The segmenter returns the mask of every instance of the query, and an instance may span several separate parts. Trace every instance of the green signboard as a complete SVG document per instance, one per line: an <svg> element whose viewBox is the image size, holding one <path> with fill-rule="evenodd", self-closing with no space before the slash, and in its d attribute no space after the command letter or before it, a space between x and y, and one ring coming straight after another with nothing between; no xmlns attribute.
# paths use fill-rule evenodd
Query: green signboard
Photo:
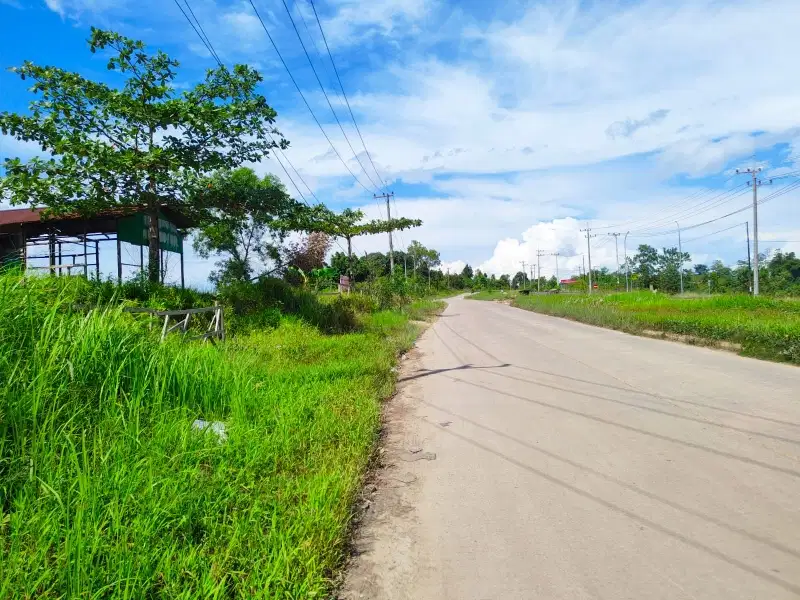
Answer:
<svg viewBox="0 0 800 600"><path fill-rule="evenodd" d="M136 214L131 216L119 219L117 234L120 241L142 246L148 246L148 231L150 219L149 215ZM159 248L170 252L183 253L183 237L174 224L159 213Z"/></svg>

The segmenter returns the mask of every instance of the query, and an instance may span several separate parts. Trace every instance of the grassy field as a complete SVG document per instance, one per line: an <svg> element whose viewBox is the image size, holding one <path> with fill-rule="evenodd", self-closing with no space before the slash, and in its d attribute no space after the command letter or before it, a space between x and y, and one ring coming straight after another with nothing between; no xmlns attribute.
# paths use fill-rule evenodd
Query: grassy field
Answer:
<svg viewBox="0 0 800 600"><path fill-rule="evenodd" d="M379 425L381 399L391 392L397 351L409 348L418 332L402 312L380 312L362 316L360 332L327 336L300 319L281 317L277 326L237 336L218 346L183 343L177 339L161 344L150 330L116 307L74 313L70 291L50 278L24 281L0 277L0 439L0 598L323 598L329 593L346 545L352 505L373 448ZM226 438L191 428L195 419L224 422ZM413 308L414 318L421 318L440 307L435 304Z"/></svg>
<svg viewBox="0 0 800 600"><path fill-rule="evenodd" d="M566 294L515 296L512 305L525 309L633 333L649 332L653 331L692 337L698 343L728 342L740 345L742 354L762 358L800 364L800 301L741 295L726 295L686 298L641 292L599 295ZM483 293L472 298L490 300L503 298L499 293Z"/></svg>

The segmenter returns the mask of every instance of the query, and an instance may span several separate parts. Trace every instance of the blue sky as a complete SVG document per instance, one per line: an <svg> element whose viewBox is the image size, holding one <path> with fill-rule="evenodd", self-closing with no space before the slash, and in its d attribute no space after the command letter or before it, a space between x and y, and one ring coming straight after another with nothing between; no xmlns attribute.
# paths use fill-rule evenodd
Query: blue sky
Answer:
<svg viewBox="0 0 800 600"><path fill-rule="evenodd" d="M612 231L631 231L628 244L676 245L675 219L687 228L746 206L749 196L685 198L704 189L731 189L745 180L731 176L734 168L760 164L766 176L800 169L800 84L794 76L800 41L794 30L800 11L795 0L632 2L450 2L443 0L318 0L315 4L366 144L382 177L397 196L392 212L424 219L424 227L398 236L397 247L417 239L440 250L452 269L466 262L494 273L517 271L520 262L534 259L537 249L559 253L559 274L576 271L587 246L579 231L589 220L600 235L593 240L592 263L612 267L616 259ZM0 66L7 67L27 59L76 70L87 76L107 80L104 58L86 51L89 26L108 27L162 49L182 61L180 85L191 86L214 62L173 2L148 0L0 0ZM374 217L384 213L336 159L287 76L248 2L189 1L224 62L248 62L264 73L263 93L279 113L278 125L291 144L288 155L320 199L335 207L358 206ZM281 0L253 0L315 112L350 168L371 187L336 125L303 54ZM713 235L707 235L753 217L746 211L684 233L696 263L745 258L744 225ZM370 175L377 180L339 98L330 64L320 61L313 48L324 49L307 0L286 0L347 134ZM800 240L799 191L764 204L759 213L762 240ZM24 111L30 98L24 84L5 72L0 73L0 110ZM37 151L31 145L0 137L0 155L29 156ZM210 267L190 255L189 281L203 282ZM385 235L357 241L358 251L385 250ZM285 178L273 159L255 166ZM542 275L555 273L555 257L542 259ZM800 244L766 244L762 246L800 251Z"/></svg>

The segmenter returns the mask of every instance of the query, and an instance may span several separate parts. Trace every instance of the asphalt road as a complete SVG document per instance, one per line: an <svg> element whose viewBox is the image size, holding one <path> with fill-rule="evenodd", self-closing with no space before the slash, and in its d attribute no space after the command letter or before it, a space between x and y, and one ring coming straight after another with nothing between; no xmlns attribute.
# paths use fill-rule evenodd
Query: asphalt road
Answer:
<svg viewBox="0 0 800 600"><path fill-rule="evenodd" d="M437 600L538 599L776 599L800 597L800 368L737 357L729 353L622 334L528 312L495 303L456 299L419 341L416 355L405 362L399 395L388 407L384 465L355 545L357 553L341 598Z"/></svg>

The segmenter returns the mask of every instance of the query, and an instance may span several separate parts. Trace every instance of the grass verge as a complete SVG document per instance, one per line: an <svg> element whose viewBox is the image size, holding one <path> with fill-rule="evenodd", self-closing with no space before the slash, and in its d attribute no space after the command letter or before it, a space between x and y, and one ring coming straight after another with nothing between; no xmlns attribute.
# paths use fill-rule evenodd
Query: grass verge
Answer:
<svg viewBox="0 0 800 600"><path fill-rule="evenodd" d="M778 361L800 364L800 301L796 300L737 295L684 298L646 292L591 295L565 294L515 296L512 305L525 309L637 334L653 331L684 336L693 342L711 344L726 342L740 345L743 355ZM497 299L493 295L484 297L476 295L476 299Z"/></svg>
<svg viewBox="0 0 800 600"><path fill-rule="evenodd" d="M116 307L75 314L71 296L49 278L23 281L0 277L0 447L0 597L86 598L321 598L328 593L344 552L352 506L378 432L381 400L393 390L396 353L410 347L419 331L404 313L382 312L362 316L358 333L323 335L318 328L294 318L283 317L276 327L237 336L219 346L185 344L173 339L159 344L157 335ZM195 419L224 422L226 438L191 428Z"/></svg>

